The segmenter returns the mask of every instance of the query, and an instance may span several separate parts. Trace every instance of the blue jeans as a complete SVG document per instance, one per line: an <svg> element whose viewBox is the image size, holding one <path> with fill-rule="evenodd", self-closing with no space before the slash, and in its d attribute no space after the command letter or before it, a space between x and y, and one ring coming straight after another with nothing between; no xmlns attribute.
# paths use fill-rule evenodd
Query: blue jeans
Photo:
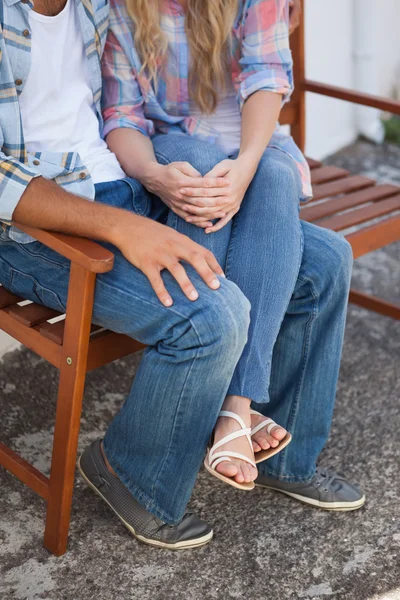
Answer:
<svg viewBox="0 0 400 600"><path fill-rule="evenodd" d="M228 393L248 397L255 403L254 408L274 419L293 434L293 442L274 458L258 465L259 471L286 481L307 481L314 477L317 459L329 436L338 380L352 267L352 252L350 244L340 235L299 220L299 203L302 193L299 172L291 157L280 150L268 147L245 197L240 210L231 223L219 232L208 235L201 229L184 221L171 211L168 215L168 224L213 251L229 279L236 283L251 303L251 319L248 342L235 370ZM186 160L204 175L227 156L216 147L183 134L157 135L153 143L158 161L163 164Z"/></svg>
<svg viewBox="0 0 400 600"><path fill-rule="evenodd" d="M114 468L135 497L149 510L167 522L174 523L180 519L190 495L206 444L226 393L248 396L258 403L257 408L277 420L295 436L292 444L275 458L261 465L261 469L275 477L291 481L307 481L314 475L316 461L329 434L341 354L351 268L351 248L339 235L299 221L300 179L292 160L281 151L268 148L240 211L231 224L216 234L206 235L200 229L181 220L157 199L145 193L139 184L133 180L97 186L96 199L164 222L211 249L225 268L230 281L223 280L219 292L210 291L190 267L188 272L200 293L200 299L194 304L187 301L171 276L165 272L165 281L175 300L172 310L161 306L143 274L127 263L117 250L114 271L98 276L94 310L94 322L118 332L123 332L149 345L125 405L110 426L105 437L106 452ZM69 263L39 243L21 246L3 237L0 241L0 281L14 292L61 310L66 306ZM204 174L225 157L217 148L185 136L156 136L154 143L159 162L187 160ZM248 330L248 296L252 303L252 324Z"/></svg>
<svg viewBox="0 0 400 600"><path fill-rule="evenodd" d="M163 307L143 273L129 264L117 249L111 248L115 253L115 268L109 273L99 275L96 282L93 322L116 332L127 334L149 346L139 366L132 388L122 409L112 422L105 436L105 451L115 471L137 500L151 512L167 523L174 524L182 518L193 488L201 463L235 368L247 340L250 304L234 283L221 278L221 288L216 291L211 291L191 267L186 268L200 295L196 302L189 302L169 272L162 275L175 302L171 308ZM65 311L68 291L69 262L37 241L22 246L0 233L0 282L8 289L30 300L41 303L60 311ZM135 181L121 181L97 186L97 200L145 214L151 209L150 198Z"/></svg>

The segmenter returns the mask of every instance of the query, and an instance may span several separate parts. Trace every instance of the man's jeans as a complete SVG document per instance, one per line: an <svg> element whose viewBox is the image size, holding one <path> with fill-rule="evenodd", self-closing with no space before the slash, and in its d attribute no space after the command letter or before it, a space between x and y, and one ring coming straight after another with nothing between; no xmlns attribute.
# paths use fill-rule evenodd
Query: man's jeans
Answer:
<svg viewBox="0 0 400 600"><path fill-rule="evenodd" d="M191 493L204 450L226 393L248 396L257 403L256 408L275 419L293 434L293 442L275 458L259 466L261 471L288 481L307 481L314 475L316 462L329 434L341 354L351 267L351 249L339 235L299 221L300 178L292 160L281 151L268 148L235 221L218 233L207 235L200 229L184 222L132 180L97 186L96 199L165 222L213 251L231 281L223 280L220 291L210 291L190 266L187 271L201 294L197 303L188 302L169 273L162 274L175 302L172 308L166 309L159 303L145 276L129 264L117 250L114 271L98 276L93 321L117 332L123 332L149 345L125 405L109 427L105 437L105 449L112 465L133 494L145 507L168 523L180 520ZM63 311L67 296L68 262L38 243L21 246L2 236L0 240L0 281L13 292ZM177 160L187 160L203 174L224 158L217 148L185 136L156 136L154 142L158 160L165 163ZM249 332L249 342L243 352L247 334L249 305L246 296L252 303L252 321Z"/></svg>

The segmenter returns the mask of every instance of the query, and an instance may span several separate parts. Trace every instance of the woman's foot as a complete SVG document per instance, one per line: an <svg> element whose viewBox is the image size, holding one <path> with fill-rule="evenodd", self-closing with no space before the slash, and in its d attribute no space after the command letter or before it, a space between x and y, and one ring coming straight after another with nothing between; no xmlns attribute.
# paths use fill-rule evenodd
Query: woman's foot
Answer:
<svg viewBox="0 0 400 600"><path fill-rule="evenodd" d="M234 458L231 458L231 462L225 461L217 465L216 471L225 476L233 479L238 483L248 483L256 480L258 473L257 469L245 461ZM232 412L241 417L247 427L251 427L250 400L241 397L229 396L225 401L222 410L228 411ZM220 417L217 422L215 429L213 445L226 436L240 430L240 427L236 421L228 417ZM239 453L254 461L254 454L251 449L248 441L246 437L241 437L223 445L218 451L222 451L226 450Z"/></svg>
<svg viewBox="0 0 400 600"><path fill-rule="evenodd" d="M269 434L267 432L268 425L267 425L252 436L253 449L255 453L272 448L276 448L285 437L287 432L284 428L279 425L274 426ZM251 414L251 428L253 429L262 422L265 421L266 417L262 415Z"/></svg>

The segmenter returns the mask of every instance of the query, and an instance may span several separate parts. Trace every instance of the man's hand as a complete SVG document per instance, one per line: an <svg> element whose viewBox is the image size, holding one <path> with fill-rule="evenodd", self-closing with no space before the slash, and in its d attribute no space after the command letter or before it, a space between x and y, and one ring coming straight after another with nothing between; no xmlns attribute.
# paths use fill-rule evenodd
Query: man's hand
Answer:
<svg viewBox="0 0 400 600"><path fill-rule="evenodd" d="M290 11L289 30L290 35L299 27L301 18L302 11L301 2L300 0L289 0Z"/></svg>
<svg viewBox="0 0 400 600"><path fill-rule="evenodd" d="M161 271L167 269L176 280L189 300L193 301L197 300L199 294L191 282L183 266L180 261L184 261L192 265L210 288L214 290L220 288L220 283L216 275L225 276L222 269L211 252L173 229L146 218L125 213L124 219L114 231L116 236L113 242L121 251L127 260L139 269L146 275L162 304L169 308L173 301L165 286L161 276Z"/></svg>
<svg viewBox="0 0 400 600"><path fill-rule="evenodd" d="M184 209L186 201L183 189L200 191L203 196L217 198L223 196L226 190L229 186L229 182L225 179L221 177L214 177L208 176L203 178L197 170L187 162L175 162L165 166L155 163L150 165L145 177L142 177L142 182L148 190L159 197L172 211L185 220L191 215ZM225 216L224 212L220 210L218 202L210 206L208 219L216 219ZM213 226L210 220L203 219L199 226L204 228Z"/></svg>
<svg viewBox="0 0 400 600"><path fill-rule="evenodd" d="M193 301L197 299L198 294L179 261L185 261L193 266L211 289L217 289L221 286L217 276L225 276L212 253L171 228L130 212L87 200L69 193L51 181L38 177L29 184L14 212L13 217L15 221L27 226L74 235L111 243L117 247L131 263L147 276L159 299L167 307L171 306L173 301L165 287L160 274L163 269L169 270L189 299Z"/></svg>

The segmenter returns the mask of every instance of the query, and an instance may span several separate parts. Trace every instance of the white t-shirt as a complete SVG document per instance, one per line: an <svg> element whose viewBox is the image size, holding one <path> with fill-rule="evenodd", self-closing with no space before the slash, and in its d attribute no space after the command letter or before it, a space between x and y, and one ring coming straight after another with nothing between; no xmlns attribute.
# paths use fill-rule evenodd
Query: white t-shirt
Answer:
<svg viewBox="0 0 400 600"><path fill-rule="evenodd" d="M92 177L94 183L119 180L125 177L115 155L110 152L100 134L95 108L83 38L76 9L76 2L69 0L64 9L56 16L45 16L31 10L29 16L32 35L31 62L31 70L19 99L25 142L28 152L77 152Z"/></svg>
<svg viewBox="0 0 400 600"><path fill-rule="evenodd" d="M216 110L213 114L209 115L202 113L197 105L192 100L191 105L191 117L198 118L207 123L220 134L215 143L229 156L233 154L240 149L241 135L241 115L237 99L237 95L231 79L228 79L225 92L221 98Z"/></svg>

